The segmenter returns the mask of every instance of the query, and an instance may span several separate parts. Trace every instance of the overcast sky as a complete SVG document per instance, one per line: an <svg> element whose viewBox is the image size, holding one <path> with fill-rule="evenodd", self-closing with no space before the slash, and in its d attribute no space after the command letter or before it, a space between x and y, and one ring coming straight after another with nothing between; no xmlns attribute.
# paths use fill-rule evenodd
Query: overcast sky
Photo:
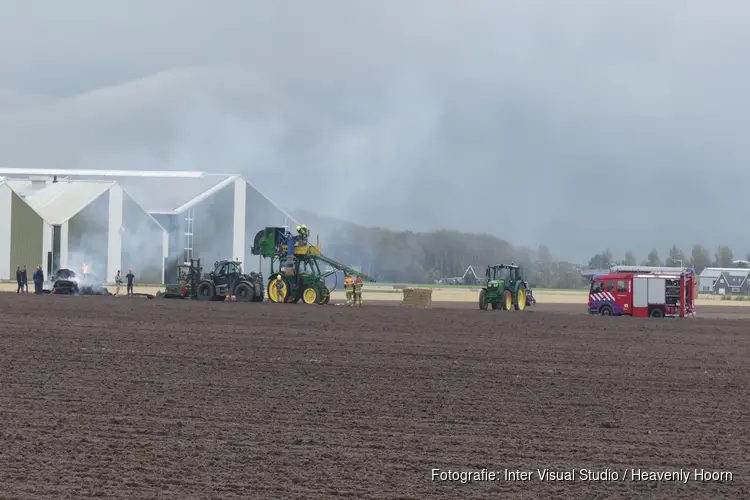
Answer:
<svg viewBox="0 0 750 500"><path fill-rule="evenodd" d="M741 258L750 248L747 218L750 188L749 104L750 7L738 1L555 0L305 1L75 0L43 2L0 0L0 164L5 166L191 169L241 173L285 206L338 215L359 223L417 230L444 228L490 232L517 244L547 243L558 257L582 260L608 246L617 254L631 248L641 260L654 244L664 253L671 244L730 244Z"/></svg>

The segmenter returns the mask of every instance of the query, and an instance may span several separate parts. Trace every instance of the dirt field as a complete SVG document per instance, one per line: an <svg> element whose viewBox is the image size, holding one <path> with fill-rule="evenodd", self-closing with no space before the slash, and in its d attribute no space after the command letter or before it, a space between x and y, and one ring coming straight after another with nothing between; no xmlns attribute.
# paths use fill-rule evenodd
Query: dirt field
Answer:
<svg viewBox="0 0 750 500"><path fill-rule="evenodd" d="M0 469L4 473L0 498L288 498L311 499L336 498L551 498L658 498L669 499L750 498L749 471L750 330L733 308L703 308L697 320L644 320L585 316L578 305L544 306L522 313L475 310L471 304L443 304L426 312L393 307L393 302L371 302L364 308L197 302L95 297L20 296L2 293L0 297ZM537 468L564 471L586 469L624 474L626 470L690 472L689 482L650 481L593 481L540 481ZM430 480L433 468L443 471L501 471L500 480L465 483ZM733 473L733 481L700 483L693 477L695 468ZM503 470L534 471L530 481L505 481Z"/></svg>

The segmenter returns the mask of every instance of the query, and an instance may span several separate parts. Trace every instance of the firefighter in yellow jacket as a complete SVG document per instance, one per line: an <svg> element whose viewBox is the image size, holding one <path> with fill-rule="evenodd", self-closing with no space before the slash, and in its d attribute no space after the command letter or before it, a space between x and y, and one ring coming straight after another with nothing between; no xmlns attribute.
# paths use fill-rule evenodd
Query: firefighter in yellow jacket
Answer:
<svg viewBox="0 0 750 500"><path fill-rule="evenodd" d="M362 307L362 294L363 282L362 277L358 275L354 281L354 304Z"/></svg>
<svg viewBox="0 0 750 500"><path fill-rule="evenodd" d="M344 287L346 294L346 305L352 305L353 291L353 282L351 276L347 275L344 283Z"/></svg>

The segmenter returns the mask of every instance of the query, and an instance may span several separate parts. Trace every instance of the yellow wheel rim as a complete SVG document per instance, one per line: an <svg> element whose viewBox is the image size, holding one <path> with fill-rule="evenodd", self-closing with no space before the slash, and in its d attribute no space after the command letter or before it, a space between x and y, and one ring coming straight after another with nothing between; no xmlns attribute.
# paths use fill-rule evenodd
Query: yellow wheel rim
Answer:
<svg viewBox="0 0 750 500"><path fill-rule="evenodd" d="M512 308L512 296L509 292L506 296L506 309L509 310Z"/></svg>
<svg viewBox="0 0 750 500"><path fill-rule="evenodd" d="M522 288L518 290L517 304L518 302L518 309L520 310L524 310L526 305L526 290Z"/></svg>
<svg viewBox="0 0 750 500"><path fill-rule="evenodd" d="M317 297L318 294L314 288L308 288L304 290L303 295L303 299L304 303L309 304L315 304L318 302Z"/></svg>
<svg viewBox="0 0 750 500"><path fill-rule="evenodd" d="M282 280L282 285L281 290L277 290L277 286L275 281L271 282L268 295L271 301L277 303L284 302L288 292L286 282Z"/></svg>

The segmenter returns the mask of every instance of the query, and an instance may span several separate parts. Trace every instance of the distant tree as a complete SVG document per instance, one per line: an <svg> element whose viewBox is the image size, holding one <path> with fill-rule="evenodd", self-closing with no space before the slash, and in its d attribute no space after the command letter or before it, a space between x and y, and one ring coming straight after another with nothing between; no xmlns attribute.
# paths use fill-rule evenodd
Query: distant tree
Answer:
<svg viewBox="0 0 750 500"><path fill-rule="evenodd" d="M632 252L628 251L626 252L625 253L625 257L623 263L625 265L633 266L637 264L636 258L634 254Z"/></svg>
<svg viewBox="0 0 750 500"><path fill-rule="evenodd" d="M589 260L588 267L590 269L605 269L609 267L613 262L612 258L612 254L610 250L606 249L600 253L596 254Z"/></svg>
<svg viewBox="0 0 750 500"><path fill-rule="evenodd" d="M649 253L647 259L647 265L652 266L661 266L662 264L658 254L658 252L655 248L650 252Z"/></svg>
<svg viewBox="0 0 750 500"><path fill-rule="evenodd" d="M538 246L537 252L537 256L538 260L542 263L550 263L552 261L549 249L546 245L543 244Z"/></svg>
<svg viewBox="0 0 750 500"><path fill-rule="evenodd" d="M669 266L687 266L689 263L687 258L684 252L675 245L670 248L666 264Z"/></svg>
<svg viewBox="0 0 750 500"><path fill-rule="evenodd" d="M728 268L733 267L733 263L734 259L732 251L728 246L720 246L715 254L715 258L714 263L715 267L719 267Z"/></svg>
<svg viewBox="0 0 750 500"><path fill-rule="evenodd" d="M710 266L711 264L710 256L708 250L703 246L699 244L695 244L692 249L691 256L691 264L695 267L695 271L698 273L702 272L705 268Z"/></svg>

